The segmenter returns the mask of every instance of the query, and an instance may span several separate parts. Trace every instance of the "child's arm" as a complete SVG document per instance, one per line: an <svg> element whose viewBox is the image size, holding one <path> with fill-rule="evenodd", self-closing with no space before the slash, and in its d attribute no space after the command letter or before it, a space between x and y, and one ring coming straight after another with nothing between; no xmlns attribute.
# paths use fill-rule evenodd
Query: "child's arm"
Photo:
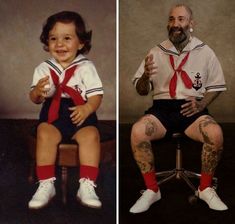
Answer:
<svg viewBox="0 0 235 224"><path fill-rule="evenodd" d="M44 87L47 85L49 85L49 76L47 76L39 80L36 86L30 91L29 96L32 102L36 103L34 104L39 104L43 102L47 94L48 89Z"/></svg>
<svg viewBox="0 0 235 224"><path fill-rule="evenodd" d="M69 108L72 112L70 116L73 123L79 125L81 125L91 113L95 112L99 107L101 103L102 99L102 95L96 95L88 98L88 100L86 104L72 107Z"/></svg>

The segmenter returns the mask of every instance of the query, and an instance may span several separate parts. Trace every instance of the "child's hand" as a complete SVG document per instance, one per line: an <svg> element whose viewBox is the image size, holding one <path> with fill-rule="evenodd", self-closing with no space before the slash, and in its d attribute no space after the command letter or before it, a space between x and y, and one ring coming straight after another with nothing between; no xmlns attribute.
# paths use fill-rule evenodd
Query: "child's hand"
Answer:
<svg viewBox="0 0 235 224"><path fill-rule="evenodd" d="M73 124L77 124L75 125L80 126L86 119L91 113L92 111L89 104L87 102L86 104L72 107L69 108L70 112L71 110L72 112L70 116Z"/></svg>
<svg viewBox="0 0 235 224"><path fill-rule="evenodd" d="M39 80L37 84L34 89L35 93L38 97L46 97L48 90L49 92L49 88L48 88L50 83L49 82L49 76L47 76Z"/></svg>

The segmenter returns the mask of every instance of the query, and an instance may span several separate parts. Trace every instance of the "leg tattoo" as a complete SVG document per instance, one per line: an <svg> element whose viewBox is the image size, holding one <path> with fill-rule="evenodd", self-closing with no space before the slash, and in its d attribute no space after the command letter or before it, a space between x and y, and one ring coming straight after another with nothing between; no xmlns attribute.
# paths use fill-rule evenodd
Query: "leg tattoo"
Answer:
<svg viewBox="0 0 235 224"><path fill-rule="evenodd" d="M139 143L134 149L133 151L135 159L142 173L146 173L154 170L154 156L152 152L151 143L147 141L146 141Z"/></svg>
<svg viewBox="0 0 235 224"><path fill-rule="evenodd" d="M152 133L153 135L155 131L155 127L154 122L153 122L149 119L147 119L146 127L145 130L145 134L148 136L152 136Z"/></svg>
<svg viewBox="0 0 235 224"><path fill-rule="evenodd" d="M205 143L212 144L213 144L210 140L207 133L204 131L203 131L205 127L211 124L216 124L216 123L211 117L207 116L206 118L205 116L205 120L202 120L199 125L199 130L202 135L205 142Z"/></svg>
<svg viewBox="0 0 235 224"><path fill-rule="evenodd" d="M221 156L223 149L216 149L211 145L205 143L203 146L202 155L202 172L205 173L209 174L213 174L216 168L221 157Z"/></svg>
<svg viewBox="0 0 235 224"><path fill-rule="evenodd" d="M201 134L202 134L204 142L203 146L202 155L201 154L202 160L202 172L205 173L214 175L213 174L216 168L221 157L221 156L223 149L222 147L218 149L213 142L213 141L209 136L206 130L205 131L205 127L211 124L216 124L216 123L213 119L208 116L199 124L199 129Z"/></svg>

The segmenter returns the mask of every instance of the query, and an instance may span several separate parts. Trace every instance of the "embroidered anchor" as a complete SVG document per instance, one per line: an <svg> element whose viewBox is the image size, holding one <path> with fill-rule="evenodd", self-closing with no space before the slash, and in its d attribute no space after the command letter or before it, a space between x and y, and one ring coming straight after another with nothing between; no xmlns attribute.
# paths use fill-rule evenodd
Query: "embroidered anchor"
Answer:
<svg viewBox="0 0 235 224"><path fill-rule="evenodd" d="M76 91L80 93L81 95L82 91L79 87L80 86L76 85L74 87Z"/></svg>
<svg viewBox="0 0 235 224"><path fill-rule="evenodd" d="M195 79L192 86L196 91L200 89L202 86L201 78L200 73L196 73L195 78Z"/></svg>

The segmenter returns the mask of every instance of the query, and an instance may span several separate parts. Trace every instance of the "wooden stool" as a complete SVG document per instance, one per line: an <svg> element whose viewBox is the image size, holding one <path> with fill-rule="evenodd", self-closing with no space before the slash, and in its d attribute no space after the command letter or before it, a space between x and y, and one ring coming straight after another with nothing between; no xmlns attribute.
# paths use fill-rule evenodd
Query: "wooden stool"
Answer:
<svg viewBox="0 0 235 224"><path fill-rule="evenodd" d="M67 192L68 170L69 167L79 167L79 147L75 141L72 141L68 143L61 143L58 145L57 158L56 165L61 168L61 178L62 200L65 204L67 200ZM100 132L101 144L101 148L100 163L107 164L110 166L116 166L116 120L101 120L98 125ZM35 159L36 137L35 139L36 132L35 128L37 123L35 120L35 125L32 125L29 132L32 134L26 136L26 139L30 156L30 163L28 180L31 184L35 182L35 165L36 157Z"/></svg>
<svg viewBox="0 0 235 224"><path fill-rule="evenodd" d="M59 144L58 149L58 154L57 152L58 158L57 165L61 167L61 181L62 199L63 203L66 204L67 202L67 190L68 172L68 167L76 167L79 165L78 161L78 150L79 148L77 144L76 143L72 143L70 144Z"/></svg>
<svg viewBox="0 0 235 224"><path fill-rule="evenodd" d="M72 143L60 143L58 146L57 158L57 162L56 165L60 167L61 167L61 180L62 200L65 205L67 201L67 192L68 172L68 168L71 167L78 167L79 165L79 146L74 142L70 142ZM103 140L101 143L101 152L100 163L111 163L111 166L115 166L116 158L116 142L115 138L110 140ZM30 168L28 179L29 182L32 183L35 181L35 150L36 142L35 138L31 137L28 141L30 154L31 155Z"/></svg>
<svg viewBox="0 0 235 224"><path fill-rule="evenodd" d="M62 199L63 203L66 204L67 202L67 192L68 172L68 168L71 167L78 167L79 165L79 154L78 149L79 151L79 146L75 143L72 143L68 144L59 144L58 149L58 156L57 165L61 167L61 179ZM112 140L108 140L101 142L101 157L100 159L101 163L106 163L110 162L111 164L115 163L115 151L116 141L117 140L113 139Z"/></svg>

